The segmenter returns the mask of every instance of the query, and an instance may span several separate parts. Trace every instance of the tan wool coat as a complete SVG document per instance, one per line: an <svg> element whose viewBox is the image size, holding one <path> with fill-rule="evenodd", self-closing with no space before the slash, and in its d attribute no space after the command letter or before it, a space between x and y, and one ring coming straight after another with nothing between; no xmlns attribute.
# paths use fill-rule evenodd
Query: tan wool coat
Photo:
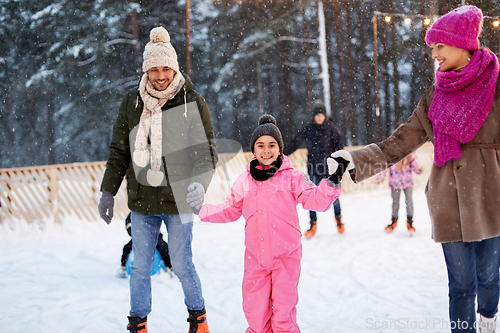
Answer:
<svg viewBox="0 0 500 333"><path fill-rule="evenodd" d="M440 243L462 241L466 242L479 241L500 235L500 78L497 83L493 105L483 125L471 141L462 145L462 158L446 162L441 168L433 164L425 191L432 225L432 239ZM371 144L363 148L350 151L355 167L350 173L354 182L360 182L386 169L404 158L428 141L434 142L433 130L427 114L434 95L434 89L430 89L422 98L413 113L404 124L397 128L390 137L376 144Z"/></svg>

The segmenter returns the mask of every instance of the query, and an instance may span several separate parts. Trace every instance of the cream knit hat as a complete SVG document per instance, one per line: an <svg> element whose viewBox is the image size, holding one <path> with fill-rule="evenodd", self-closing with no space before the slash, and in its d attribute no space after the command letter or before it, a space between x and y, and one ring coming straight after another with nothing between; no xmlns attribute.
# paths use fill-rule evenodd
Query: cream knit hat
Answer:
<svg viewBox="0 0 500 333"><path fill-rule="evenodd" d="M177 54L174 48L170 42L170 37L168 31L163 27L156 27L151 30L150 35L150 41L145 47L143 54L143 61L142 70L145 72L154 67L167 67L173 69L177 73L179 73L179 68Z"/></svg>

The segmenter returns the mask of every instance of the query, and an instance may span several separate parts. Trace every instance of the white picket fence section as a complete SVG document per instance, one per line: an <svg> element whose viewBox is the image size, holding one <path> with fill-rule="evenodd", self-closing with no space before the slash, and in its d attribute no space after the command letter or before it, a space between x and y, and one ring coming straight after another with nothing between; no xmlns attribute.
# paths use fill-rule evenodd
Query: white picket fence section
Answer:
<svg viewBox="0 0 500 333"><path fill-rule="evenodd" d="M99 218L97 207L101 195L100 186L104 172L106 161L101 162L79 163L39 166L18 168L0 169L0 222L21 220L40 223L46 220L60 221L63 217L71 215L83 220L92 221ZM236 179L245 169L252 156L250 152L234 154L220 154L215 174L207 191L206 202L216 203L222 201L230 192L230 188ZM425 166L424 175L415 178L416 186L424 184L427 180L432 163L433 147L432 143L427 143L416 152L419 163ZM342 184L342 193L374 190L381 187L368 180L358 184L354 184L349 177L344 177ZM125 180L115 198L115 216L123 220L128 212ZM307 149L298 149L290 158L295 168L306 173ZM346 147L347 151L359 147Z"/></svg>

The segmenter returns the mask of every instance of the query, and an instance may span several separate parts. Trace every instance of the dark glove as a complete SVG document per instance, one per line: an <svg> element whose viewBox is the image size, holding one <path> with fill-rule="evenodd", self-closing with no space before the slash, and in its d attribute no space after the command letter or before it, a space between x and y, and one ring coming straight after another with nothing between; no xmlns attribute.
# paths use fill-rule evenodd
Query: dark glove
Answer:
<svg viewBox="0 0 500 333"><path fill-rule="evenodd" d="M190 206L193 211L196 215L198 214L204 202L204 189L203 185L197 182L193 182L195 183L190 184L188 188L187 197L186 201Z"/></svg>
<svg viewBox="0 0 500 333"><path fill-rule="evenodd" d="M337 164L338 162L338 166L335 171L335 172L330 175L329 180L330 180L335 184L339 184L345 171L346 171L350 162L342 157L336 157L332 158L330 157L327 159L333 159Z"/></svg>
<svg viewBox="0 0 500 333"><path fill-rule="evenodd" d="M99 214L102 219L108 224L110 223L112 218L113 218L114 198L112 194L110 192L106 191L102 191L102 195L99 202L98 207Z"/></svg>

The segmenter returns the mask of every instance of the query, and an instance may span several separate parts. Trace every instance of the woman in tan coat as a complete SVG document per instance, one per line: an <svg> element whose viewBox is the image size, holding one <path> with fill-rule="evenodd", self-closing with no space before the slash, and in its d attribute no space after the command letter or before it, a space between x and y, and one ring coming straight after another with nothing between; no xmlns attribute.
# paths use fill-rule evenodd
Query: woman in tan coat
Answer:
<svg viewBox="0 0 500 333"><path fill-rule="evenodd" d="M355 182L360 182L392 166L428 141L434 143L434 161L428 183L425 190L432 223L432 238L442 244L449 277L449 313L452 332L476 332L476 327L482 332L495 332L499 298L500 220L500 87L498 59L489 49L479 47L479 35L482 29L483 17L481 10L473 6L463 6L448 13L435 22L427 34L426 41L432 50L432 57L438 61L435 86L425 94L409 119L386 140L350 152L340 151L333 153L332 157L341 156L351 161L350 175ZM476 323L475 303L476 295L480 320ZM329 159L330 174L335 171L336 163Z"/></svg>

